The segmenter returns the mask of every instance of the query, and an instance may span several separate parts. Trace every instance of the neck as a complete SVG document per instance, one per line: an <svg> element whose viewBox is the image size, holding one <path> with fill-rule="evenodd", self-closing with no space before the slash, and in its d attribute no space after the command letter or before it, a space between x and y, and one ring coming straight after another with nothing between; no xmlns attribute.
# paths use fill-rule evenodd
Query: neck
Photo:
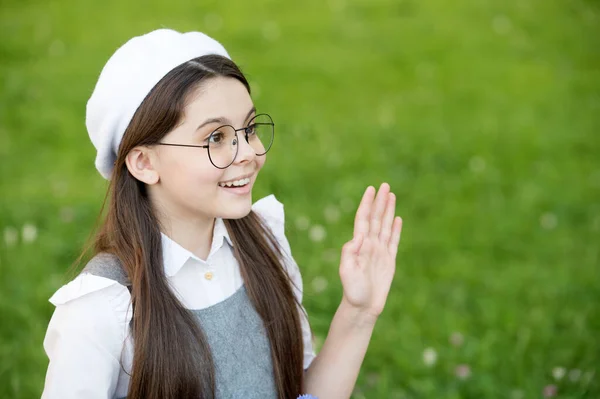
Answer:
<svg viewBox="0 0 600 399"><path fill-rule="evenodd" d="M164 228L163 233L202 260L207 260L212 243L213 232L215 223L215 217L199 217L193 218L185 217L181 217L177 215L164 215L166 220L160 219L161 225Z"/></svg>

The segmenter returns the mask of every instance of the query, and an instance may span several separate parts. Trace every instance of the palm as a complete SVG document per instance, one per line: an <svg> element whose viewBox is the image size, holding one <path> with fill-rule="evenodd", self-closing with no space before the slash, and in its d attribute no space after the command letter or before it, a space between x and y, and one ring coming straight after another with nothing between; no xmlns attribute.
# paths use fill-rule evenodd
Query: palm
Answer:
<svg viewBox="0 0 600 399"><path fill-rule="evenodd" d="M344 245L340 266L340 277L342 282L344 300L354 307L377 317L382 312L388 295L395 270L396 257L402 226L402 221L400 217L395 217L395 195L390 192L389 184L383 183L375 198L375 190L372 186L366 189L356 214L353 239Z"/></svg>

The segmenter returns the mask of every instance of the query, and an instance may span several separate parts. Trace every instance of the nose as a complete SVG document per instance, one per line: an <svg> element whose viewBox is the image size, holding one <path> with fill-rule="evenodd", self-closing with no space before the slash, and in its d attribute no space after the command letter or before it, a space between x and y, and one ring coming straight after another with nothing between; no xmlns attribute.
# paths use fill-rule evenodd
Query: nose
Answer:
<svg viewBox="0 0 600 399"><path fill-rule="evenodd" d="M238 164L240 163L249 162L253 161L256 157L256 153L254 149L246 140L245 136L243 132L238 132L238 153L234 163Z"/></svg>

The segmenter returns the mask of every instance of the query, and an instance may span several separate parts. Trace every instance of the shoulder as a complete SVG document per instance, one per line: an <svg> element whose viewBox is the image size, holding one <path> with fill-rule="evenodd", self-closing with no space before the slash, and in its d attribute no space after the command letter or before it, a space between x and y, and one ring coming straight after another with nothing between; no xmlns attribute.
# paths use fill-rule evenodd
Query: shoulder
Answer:
<svg viewBox="0 0 600 399"><path fill-rule="evenodd" d="M44 348L49 360L43 397L59 397L68 392L77 392L86 397L101 397L100 393L114 392L118 380L122 351L127 338L131 316L130 295L128 289L117 280L100 275L96 275L91 272L98 272L96 268L86 266L81 274L67 284L58 289L50 299L55 308L47 328L43 343Z"/></svg>
<svg viewBox="0 0 600 399"><path fill-rule="evenodd" d="M261 217L272 231L278 240L280 235L284 235L285 229L285 222L284 205L276 199L275 195L271 194L255 202L252 207L252 210Z"/></svg>
<svg viewBox="0 0 600 399"><path fill-rule="evenodd" d="M88 262L80 274L74 279L57 290L52 296L49 301L56 306L64 305L75 300L104 297L107 300L113 302L121 297L123 292L129 292L126 287L127 281L118 261L113 255L101 253L95 256Z"/></svg>
<svg viewBox="0 0 600 399"><path fill-rule="evenodd" d="M112 278L103 275L93 274L99 272L93 267L89 267L91 261L78 276L68 283L59 288L48 300L56 307L51 322L52 328L57 331L71 331L86 334L120 337L127 328L132 315L130 303L131 297L129 291L119 278Z"/></svg>
<svg viewBox="0 0 600 399"><path fill-rule="evenodd" d="M284 254L287 258L291 258L291 248L285 233L285 222L284 205L277 200L275 196L272 194L259 200L252 205L252 210L262 218L268 228L269 228ZM288 259L285 263L293 262L293 259Z"/></svg>
<svg viewBox="0 0 600 399"><path fill-rule="evenodd" d="M301 301L302 295L302 279L300 270L293 256L290 244L285 234L285 220L284 207L282 203L278 201L274 195L270 195L259 200L254 204L252 209L264 220L267 226L271 231L277 241L282 252L284 265L296 288L296 293Z"/></svg>

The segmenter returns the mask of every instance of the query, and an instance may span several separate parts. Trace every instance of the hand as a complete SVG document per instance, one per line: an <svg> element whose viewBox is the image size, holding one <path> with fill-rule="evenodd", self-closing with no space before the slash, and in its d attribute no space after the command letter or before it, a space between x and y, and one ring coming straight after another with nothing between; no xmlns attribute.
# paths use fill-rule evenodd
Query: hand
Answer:
<svg viewBox="0 0 600 399"><path fill-rule="evenodd" d="M356 213L353 239L343 246L339 271L343 287L343 301L367 315L377 318L383 310L395 271L397 249L399 244L402 226L402 219L395 216L396 196L390 192L390 186L383 182L375 198L375 187L369 186L366 190Z"/></svg>

